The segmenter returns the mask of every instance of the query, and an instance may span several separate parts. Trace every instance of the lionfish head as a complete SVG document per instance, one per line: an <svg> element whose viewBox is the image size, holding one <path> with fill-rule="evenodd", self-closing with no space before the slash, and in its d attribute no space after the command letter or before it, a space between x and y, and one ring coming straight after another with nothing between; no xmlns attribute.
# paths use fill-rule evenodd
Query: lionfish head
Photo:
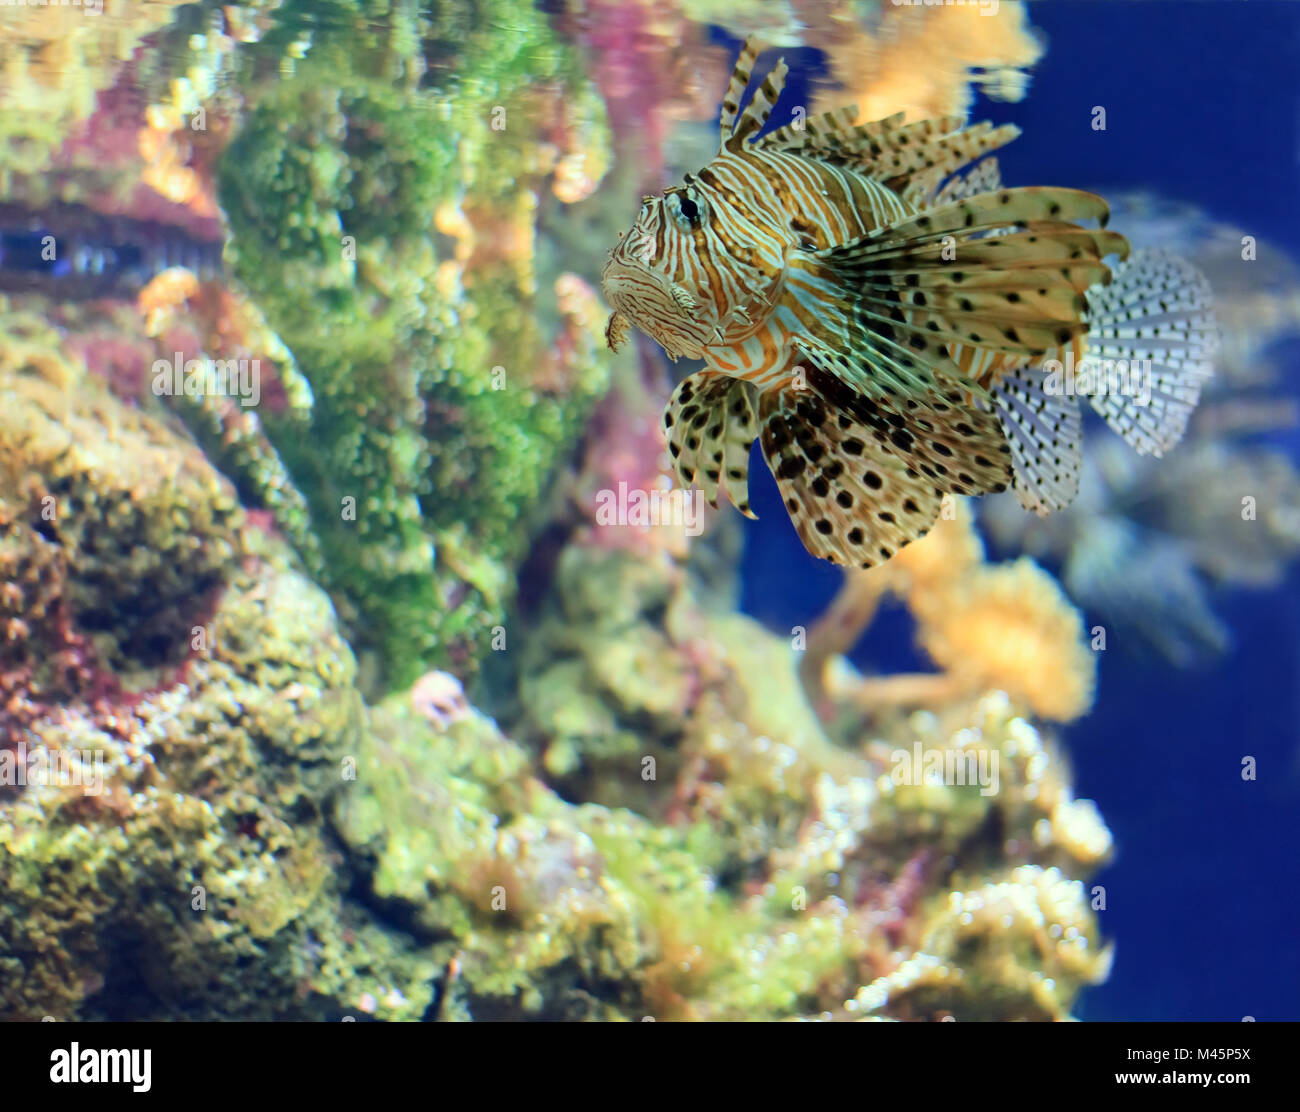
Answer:
<svg viewBox="0 0 1300 1112"><path fill-rule="evenodd" d="M661 197L645 196L635 225L616 245L602 274L602 285L606 298L615 309L606 331L609 346L616 349L626 336L629 324L639 328L660 344L671 357L702 358L704 348L717 333L717 312L700 257L702 237L699 233L707 219L706 204L688 182L686 186L666 190Z"/></svg>

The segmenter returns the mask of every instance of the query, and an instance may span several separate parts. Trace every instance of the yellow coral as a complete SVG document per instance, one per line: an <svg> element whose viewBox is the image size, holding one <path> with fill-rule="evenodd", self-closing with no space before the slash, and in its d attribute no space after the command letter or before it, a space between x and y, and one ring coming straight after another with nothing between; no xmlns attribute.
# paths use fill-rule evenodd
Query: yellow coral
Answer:
<svg viewBox="0 0 1300 1112"><path fill-rule="evenodd" d="M1066 721L1084 713L1092 705L1096 660L1084 641L1081 617L1051 577L1026 557L1011 565L977 568L953 581L947 589L917 594L910 602L920 625L920 642L939 666L972 690L1002 689L1039 716Z"/></svg>
<svg viewBox="0 0 1300 1112"><path fill-rule="evenodd" d="M988 566L966 502L948 499L943 514L926 537L905 547L888 563L872 570L847 572L841 592L810 632L800 674L813 703L824 710L828 701L854 704L870 713L900 706L934 707L991 690L1003 690L1033 715L1067 721L1085 713L1092 703L1096 661L1084 641L1081 617L1048 574L1026 557L1012 565ZM941 674L903 674L863 679L834 660L853 646L870 623L883 596L891 592L903 598L917 621L919 642L940 668Z"/></svg>
<svg viewBox="0 0 1300 1112"><path fill-rule="evenodd" d="M915 6L889 6L884 9L878 28L870 32L846 20L839 35L828 43L833 72L854 95L846 99L841 90L834 93L836 104L857 99L862 123L903 111L912 120L948 115L965 115L971 104L970 84L979 83L987 95L1004 100L1020 100L1029 82L1023 71L1040 59L1044 48L1029 29L1024 4L1005 2L991 5Z"/></svg>
<svg viewBox="0 0 1300 1112"><path fill-rule="evenodd" d="M940 517L925 538L904 547L891 561L875 570L906 598L914 594L920 597L937 584L948 582L955 576L982 562L984 558L984 547L974 528L973 514L966 500L947 496Z"/></svg>
<svg viewBox="0 0 1300 1112"><path fill-rule="evenodd" d="M0 175L39 168L79 123L95 112L97 93L111 85L121 64L131 56L141 38L168 23L183 0L102 0L97 14L89 17L81 5L0 6Z"/></svg>

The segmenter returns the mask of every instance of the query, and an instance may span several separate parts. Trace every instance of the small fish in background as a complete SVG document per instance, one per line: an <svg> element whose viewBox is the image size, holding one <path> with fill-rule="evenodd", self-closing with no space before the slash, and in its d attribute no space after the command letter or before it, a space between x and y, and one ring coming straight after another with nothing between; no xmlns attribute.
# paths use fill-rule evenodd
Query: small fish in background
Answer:
<svg viewBox="0 0 1300 1112"><path fill-rule="evenodd" d="M873 567L930 530L945 494L975 495L1015 486L1024 504L1043 513L1067 502L1077 487L1081 421L1074 393L1052 392L1055 361L1068 366L1094 351L1112 358L1160 357L1159 370L1144 399L1108 394L1092 403L1138 450L1160 452L1177 440L1207 368L1200 352L1210 323L1200 277L1178 261L1148 255L1110 269L1102 259L1130 255L1127 239L1104 229L1109 206L1095 194L1064 188L1003 188L992 152L1016 138L1019 129L946 117L904 125L902 114L856 126L857 107L847 107L759 135L780 95L788 68L779 60L742 113L740 106L760 49L750 39L740 54L722 107L718 156L660 197L645 196L636 223L612 251L601 278L613 311L605 336L615 350L636 325L671 356L704 360L705 368L680 382L664 413L671 454L682 485L697 484L714 506L720 490L748 517L748 454L756 437L807 551L839 565Z"/></svg>
<svg viewBox="0 0 1300 1112"><path fill-rule="evenodd" d="M117 216L104 215L82 206L58 203L36 211L12 204L0 204L0 292L44 294L64 301L134 296L159 275L182 267L204 281L222 274L222 242L196 239L183 230Z"/></svg>

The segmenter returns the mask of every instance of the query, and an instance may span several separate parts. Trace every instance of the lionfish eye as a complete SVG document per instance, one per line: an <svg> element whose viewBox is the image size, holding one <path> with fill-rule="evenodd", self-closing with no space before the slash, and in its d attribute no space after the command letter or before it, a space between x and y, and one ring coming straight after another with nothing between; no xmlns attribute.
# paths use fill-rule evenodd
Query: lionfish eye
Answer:
<svg viewBox="0 0 1300 1112"><path fill-rule="evenodd" d="M698 207L695 201L683 195L679 201L679 207L682 214L689 222L694 223L698 218Z"/></svg>

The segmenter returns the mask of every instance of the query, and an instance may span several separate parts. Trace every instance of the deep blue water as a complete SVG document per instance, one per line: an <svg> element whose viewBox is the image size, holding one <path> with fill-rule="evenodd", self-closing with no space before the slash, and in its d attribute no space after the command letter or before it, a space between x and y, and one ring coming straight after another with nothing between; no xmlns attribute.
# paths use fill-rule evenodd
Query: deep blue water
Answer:
<svg viewBox="0 0 1300 1112"><path fill-rule="evenodd" d="M1300 569L1281 588L1266 592L1217 592L1214 606L1232 626L1236 644L1228 656L1197 669L1181 670L1115 648L1102 656L1097 707L1064 734L1076 768L1077 794L1096 799L1117 840L1117 860L1096 879L1108 889L1102 929L1118 946L1110 982L1084 994L1076 1013L1086 1019L1300 1019L1300 853L1296 841L1300 787ZM1300 3L1108 3L1057 0L1030 6L1032 21L1049 36L1049 51L1034 71L1030 95L1019 105L979 100L974 116L1021 124L1025 135L999 156L1007 183L1073 185L1107 191L1148 190L1190 203L1300 255ZM833 597L841 573L805 554L765 468L754 459L750 499L761 521L747 524L743 606L777 630L808 623ZM919 666L905 613L884 614L856 652L857 660L893 672ZM1246 754L1258 760L1258 781L1242 782L1239 763ZM1107 131L1090 130L1094 105L1106 107ZM816 61L808 52L787 52L793 67Z"/></svg>

